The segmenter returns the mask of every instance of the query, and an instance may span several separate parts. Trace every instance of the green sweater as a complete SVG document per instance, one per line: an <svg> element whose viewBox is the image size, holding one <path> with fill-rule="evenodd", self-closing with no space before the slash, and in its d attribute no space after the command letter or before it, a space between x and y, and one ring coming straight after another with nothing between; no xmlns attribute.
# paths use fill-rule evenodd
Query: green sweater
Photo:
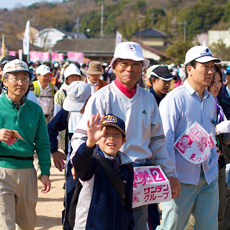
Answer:
<svg viewBox="0 0 230 230"><path fill-rule="evenodd" d="M37 104L29 100L26 100L25 104L21 106L19 111L14 107L11 100L7 99L4 93L0 97L0 129L4 128L17 131L25 141L19 139L19 140L9 146L4 142L0 140L0 155L9 155L25 157L29 157L34 155L34 150L36 150L38 157L42 175L48 175L50 174L49 170L51 165L50 154L50 148L48 135L46 123L44 115L41 107ZM30 168L34 167L33 165L33 161L29 160L19 160L17 159L0 157L0 167L8 168L21 169Z"/></svg>

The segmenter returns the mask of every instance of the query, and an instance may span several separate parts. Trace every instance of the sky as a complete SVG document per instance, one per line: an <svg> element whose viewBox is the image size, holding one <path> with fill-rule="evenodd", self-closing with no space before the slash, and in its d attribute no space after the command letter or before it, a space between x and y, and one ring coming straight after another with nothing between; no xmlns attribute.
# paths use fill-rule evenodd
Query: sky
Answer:
<svg viewBox="0 0 230 230"><path fill-rule="evenodd" d="M28 6L32 4L37 2L41 2L45 0L0 0L0 8L3 8L12 9L16 7ZM46 0L46 2L63 2L60 0Z"/></svg>

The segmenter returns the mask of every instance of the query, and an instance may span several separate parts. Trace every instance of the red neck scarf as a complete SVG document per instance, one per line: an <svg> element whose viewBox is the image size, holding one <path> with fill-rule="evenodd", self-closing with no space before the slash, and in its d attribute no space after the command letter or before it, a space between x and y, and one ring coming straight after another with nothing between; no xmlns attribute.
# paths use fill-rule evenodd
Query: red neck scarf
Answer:
<svg viewBox="0 0 230 230"><path fill-rule="evenodd" d="M124 86L121 82L116 79L114 81L115 85L119 88L120 91L130 99L135 95L137 89L136 85L134 89L130 89Z"/></svg>

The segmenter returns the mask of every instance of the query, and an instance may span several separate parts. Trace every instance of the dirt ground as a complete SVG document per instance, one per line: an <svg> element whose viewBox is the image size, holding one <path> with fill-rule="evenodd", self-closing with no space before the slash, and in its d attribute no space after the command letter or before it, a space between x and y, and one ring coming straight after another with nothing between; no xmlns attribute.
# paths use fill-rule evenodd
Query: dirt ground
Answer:
<svg viewBox="0 0 230 230"><path fill-rule="evenodd" d="M61 230L62 228L61 222L61 218L63 207L63 205L64 189L62 188L64 183L64 172L60 172L56 169L54 165L52 165L51 169L51 173L50 177L51 181L51 189L49 193L45 194L41 193L41 185L42 185L40 181L38 181L38 201L36 210L37 212L37 226L34 230Z"/></svg>

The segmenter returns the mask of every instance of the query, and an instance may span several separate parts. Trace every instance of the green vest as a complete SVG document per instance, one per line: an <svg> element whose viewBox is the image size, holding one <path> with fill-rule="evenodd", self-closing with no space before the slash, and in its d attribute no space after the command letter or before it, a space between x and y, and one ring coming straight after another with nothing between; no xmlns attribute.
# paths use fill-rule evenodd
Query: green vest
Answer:
<svg viewBox="0 0 230 230"><path fill-rule="evenodd" d="M39 81L34 81L33 83L34 87L34 91L33 91L37 98L38 97L39 97L40 88L38 82ZM54 86L53 84L49 82L50 87L52 88L51 93L52 98L53 98L55 93Z"/></svg>

